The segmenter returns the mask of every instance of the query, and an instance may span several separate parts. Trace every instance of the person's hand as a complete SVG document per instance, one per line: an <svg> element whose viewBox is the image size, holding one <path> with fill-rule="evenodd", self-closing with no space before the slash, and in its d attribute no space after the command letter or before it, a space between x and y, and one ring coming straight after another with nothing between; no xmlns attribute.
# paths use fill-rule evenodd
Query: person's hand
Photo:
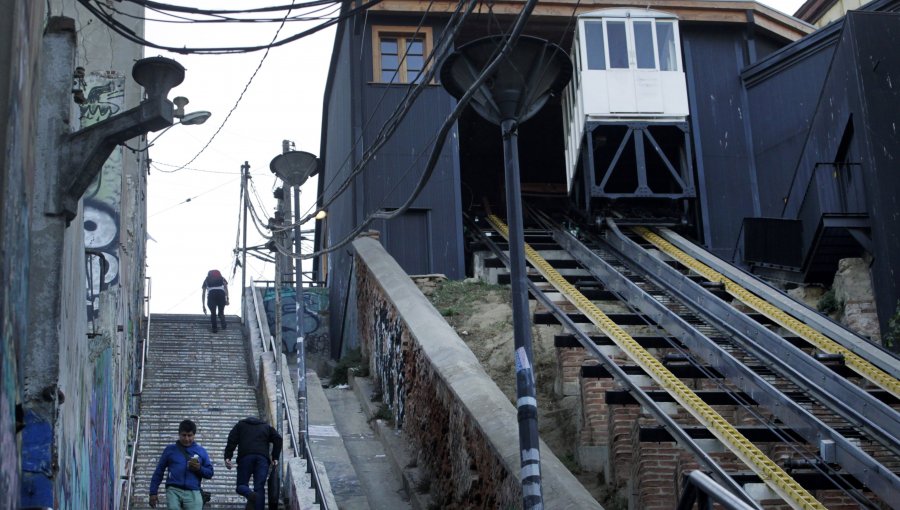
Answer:
<svg viewBox="0 0 900 510"><path fill-rule="evenodd" d="M225 304L228 305L230 304L230 301L228 297L226 297L226 299Z"/></svg>
<svg viewBox="0 0 900 510"><path fill-rule="evenodd" d="M158 503L158 495L150 495L149 498L149 506L152 508L156 508Z"/></svg>
<svg viewBox="0 0 900 510"><path fill-rule="evenodd" d="M197 459L191 459L188 463L188 467L191 471L198 472L199 472L201 468L200 461Z"/></svg>
<svg viewBox="0 0 900 510"><path fill-rule="evenodd" d="M273 466L277 466L278 464L278 460L273 458L272 457L271 462Z"/></svg>
<svg viewBox="0 0 900 510"><path fill-rule="evenodd" d="M204 304L203 309L203 314L206 315L207 315L207 310Z"/></svg>
<svg viewBox="0 0 900 510"><path fill-rule="evenodd" d="M225 464L226 468L230 470L233 467L232 462L230 459L225 459Z"/></svg>

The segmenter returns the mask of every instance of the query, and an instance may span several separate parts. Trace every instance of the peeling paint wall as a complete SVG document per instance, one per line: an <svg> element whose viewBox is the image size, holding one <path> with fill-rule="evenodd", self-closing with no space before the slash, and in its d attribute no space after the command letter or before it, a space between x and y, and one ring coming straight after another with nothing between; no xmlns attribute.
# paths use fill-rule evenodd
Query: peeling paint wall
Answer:
<svg viewBox="0 0 900 510"><path fill-rule="evenodd" d="M21 364L27 317L29 236L28 231L28 197L33 195L34 137L37 120L37 69L41 48L41 32L45 3L13 0L0 0L0 78L0 152L0 508L16 508L18 499L20 479L20 437L16 430L15 408L21 401L23 386Z"/></svg>
<svg viewBox="0 0 900 510"><path fill-rule="evenodd" d="M146 153L131 151L120 146L115 149L104 164L101 172L84 194L81 212L69 229L80 236L79 256L69 261L67 268L80 277L62 299L68 310L66 316L84 332L61 345L60 385L67 390L67 401L61 406L58 426L59 472L56 490L59 510L88 508L100 510L119 508L124 487L121 477L127 473L133 422L129 417L138 412L133 394L137 348L142 334L146 219ZM139 104L143 92L130 76L133 63L144 56L142 49L107 31L104 26L71 0L57 0L51 3L51 12L74 17L79 35L76 64L85 68L84 82L80 84L87 102L71 107L75 129L90 126ZM118 7L140 16L142 9L136 5L124 4ZM143 26L136 22L131 28L140 34ZM133 140L127 144L135 148L139 141Z"/></svg>

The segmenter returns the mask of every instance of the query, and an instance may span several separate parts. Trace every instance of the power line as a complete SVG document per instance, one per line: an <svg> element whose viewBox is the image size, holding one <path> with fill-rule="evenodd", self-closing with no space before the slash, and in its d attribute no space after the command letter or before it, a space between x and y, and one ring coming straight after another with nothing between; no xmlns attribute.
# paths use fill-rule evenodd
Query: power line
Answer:
<svg viewBox="0 0 900 510"><path fill-rule="evenodd" d="M169 4L150 0L123 0L136 4L155 9L198 14L214 15L219 14L235 14L289 10L296 8L301 8L339 3L341 3L337 0L315 0L297 3L293 2L289 5L285 5L262 7L250 9L224 10L225 9L206 9Z"/></svg>
<svg viewBox="0 0 900 510"><path fill-rule="evenodd" d="M388 220L405 213L424 188L432 173L445 143L447 135L459 116L468 104L472 97L508 55L514 46L538 0L528 0L518 15L508 38L496 48L489 60L489 64L482 70L478 77L467 91L459 100L452 113L445 120L441 128L434 138L435 144L431 151L429 160L424 171L411 195L405 203L400 207L391 211L376 211L368 216L364 221L341 240L328 247L308 255L302 255L294 258L310 258L332 252L350 243L373 221L377 219L383 219ZM417 159L411 166L416 164Z"/></svg>
<svg viewBox="0 0 900 510"><path fill-rule="evenodd" d="M151 167L162 173L174 173L174 170L166 170L158 167L158 165L174 168L180 168L181 170L225 175L240 175L234 172L203 169L194 168L172 164L151 160L149 162Z"/></svg>
<svg viewBox="0 0 900 510"><path fill-rule="evenodd" d="M349 10L335 18L330 19L311 28L280 40L271 42L267 45L199 48L193 47L174 47L154 43L142 37L127 26L116 20L114 16L107 12L107 7L98 0L76 0L102 22L118 34L139 45L180 54L221 54L244 53L266 50L287 44L318 32L336 24L343 20L378 4L384 0L373 0Z"/></svg>
<svg viewBox="0 0 900 510"><path fill-rule="evenodd" d="M192 202L193 200L227 185L233 183L235 179L232 179L220 185L202 192L194 196L188 198L178 203L172 205L166 208L151 214L147 217L153 217L168 211L176 207Z"/></svg>
<svg viewBox="0 0 900 510"><path fill-rule="evenodd" d="M327 200L323 200L329 189L339 177L341 171L348 163L362 141L366 129L376 115L379 107L386 96L388 88L386 87L358 136L342 162L335 171L333 177L319 192L313 207L317 209L325 209L350 187L355 177L361 173L380 148L387 142L410 110L416 99L432 80L437 70L437 66L429 64L445 51L455 36L464 21L478 3L478 0L471 0L469 7L454 24L454 20L459 14L464 2L459 3L441 37L425 61L422 67L428 69L412 87L408 87L404 97L384 123L370 146L343 181ZM307 215L297 222L300 226L314 218L316 213L307 209ZM424 22L425 14L416 29L417 34Z"/></svg>
<svg viewBox="0 0 900 510"><path fill-rule="evenodd" d="M284 18L280 16L265 18L233 17L211 12L199 12L195 13L212 19L190 17L186 15L175 14L172 12L184 12L177 10L165 10L157 7L145 6L145 9L173 19L151 18L126 12L108 4L99 6L106 11L111 11L122 16L147 22L172 23L266 23L279 22ZM312 8L304 4L295 4L295 9L309 9L300 14L286 17L288 22L299 21L308 21L328 19L341 10L340 2L335 1L323 2L316 8ZM326 10L328 14L313 16L313 14L325 12ZM243 14L251 11L239 11Z"/></svg>
<svg viewBox="0 0 900 510"><path fill-rule="evenodd" d="M206 150L221 131L239 105L250 86L269 54L270 49L267 48L254 71L233 106L215 132L201 150L189 161L183 166L171 171L176 172L182 168L191 164ZM275 41L285 24L284 19L271 40ZM289 9L288 14L291 13Z"/></svg>

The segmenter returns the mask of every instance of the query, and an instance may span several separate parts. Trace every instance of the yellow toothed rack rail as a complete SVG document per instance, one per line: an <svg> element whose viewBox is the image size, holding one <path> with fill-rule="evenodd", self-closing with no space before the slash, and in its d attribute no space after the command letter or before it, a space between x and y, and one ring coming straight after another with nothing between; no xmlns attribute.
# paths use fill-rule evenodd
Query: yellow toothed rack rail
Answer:
<svg viewBox="0 0 900 510"><path fill-rule="evenodd" d="M525 244L526 259L548 282L604 333L634 362L644 370L657 384L667 392L731 451L759 476L762 481L794 508L801 509L822 509L826 508L784 470L776 464L683 383L650 353L571 284L530 246ZM487 219L496 230L508 240L508 228L496 215L489 215Z"/></svg>
<svg viewBox="0 0 900 510"><path fill-rule="evenodd" d="M645 227L634 227L633 231L681 264L712 282L723 284L729 294L786 329L797 335L824 352L843 355L846 366L864 378L900 399L900 381L880 369L851 351L756 295L715 270L692 257Z"/></svg>

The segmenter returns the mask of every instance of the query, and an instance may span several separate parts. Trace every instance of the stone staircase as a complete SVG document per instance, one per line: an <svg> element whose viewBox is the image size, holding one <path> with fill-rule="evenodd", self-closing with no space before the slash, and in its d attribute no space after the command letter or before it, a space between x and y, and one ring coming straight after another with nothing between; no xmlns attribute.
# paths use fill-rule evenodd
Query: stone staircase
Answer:
<svg viewBox="0 0 900 510"><path fill-rule="evenodd" d="M134 486L131 509L148 510L148 493L150 480L158 458L165 446L176 441L180 421L191 418L198 426L196 439L208 452L213 463L215 473L213 479L203 481L203 488L212 493L212 501L206 508L223 509L244 509L245 499L235 493L236 469L229 470L224 467L223 455L228 433L237 421L247 416L259 414L254 387L250 384L239 317L226 316L229 327L216 333L211 332L208 315L170 315L152 314L150 324L150 339L141 407L141 427L134 473ZM160 508L165 508L164 482L160 489Z"/></svg>

